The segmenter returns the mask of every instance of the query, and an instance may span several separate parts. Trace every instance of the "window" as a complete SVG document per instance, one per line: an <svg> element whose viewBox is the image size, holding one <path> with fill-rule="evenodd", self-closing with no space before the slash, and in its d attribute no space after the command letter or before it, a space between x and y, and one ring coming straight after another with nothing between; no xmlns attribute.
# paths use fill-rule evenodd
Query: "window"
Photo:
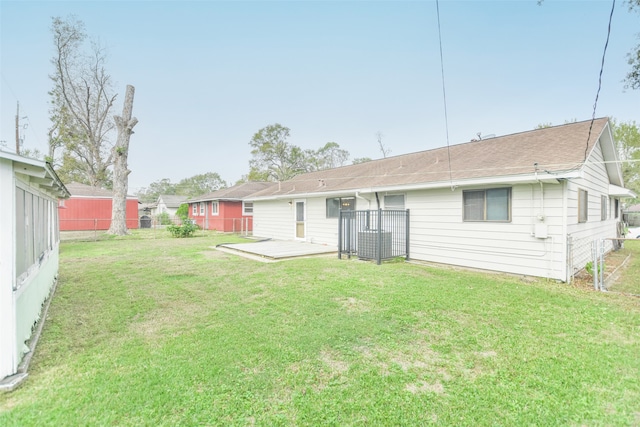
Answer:
<svg viewBox="0 0 640 427"><path fill-rule="evenodd" d="M219 213L219 202L217 201L212 201L211 204L211 214L214 215L218 215Z"/></svg>
<svg viewBox="0 0 640 427"><path fill-rule="evenodd" d="M253 213L253 202L247 202L243 201L243 215L252 215Z"/></svg>
<svg viewBox="0 0 640 427"><path fill-rule="evenodd" d="M585 190L579 189L578 196L578 223L584 223L588 221L588 192Z"/></svg>
<svg viewBox="0 0 640 427"><path fill-rule="evenodd" d="M614 201L614 218L619 218L619 199L613 199Z"/></svg>
<svg viewBox="0 0 640 427"><path fill-rule="evenodd" d="M608 219L607 202L608 197L603 195L601 197L601 220L603 221Z"/></svg>
<svg viewBox="0 0 640 427"><path fill-rule="evenodd" d="M16 286L20 286L29 274L30 267L40 263L46 254L59 240L57 216L58 212L56 207L58 201L49 199L33 193L19 185L16 188L16 224L15 247L16 253L15 268Z"/></svg>
<svg viewBox="0 0 640 427"><path fill-rule="evenodd" d="M511 188L500 188L498 189L463 191L463 197L464 211L463 216L464 221L511 221Z"/></svg>
<svg viewBox="0 0 640 427"><path fill-rule="evenodd" d="M339 213L341 210L346 211L355 211L355 198L327 198L326 201L326 218L335 218L339 217Z"/></svg>
<svg viewBox="0 0 640 427"><path fill-rule="evenodd" d="M197 216L198 214L198 204L196 203L195 202L192 206L192 214L193 216Z"/></svg>
<svg viewBox="0 0 640 427"><path fill-rule="evenodd" d="M200 215L204 215L205 213L205 204L204 202L200 202Z"/></svg>
<svg viewBox="0 0 640 427"><path fill-rule="evenodd" d="M384 205L385 209L394 210L405 210L405 200L404 195L384 195Z"/></svg>

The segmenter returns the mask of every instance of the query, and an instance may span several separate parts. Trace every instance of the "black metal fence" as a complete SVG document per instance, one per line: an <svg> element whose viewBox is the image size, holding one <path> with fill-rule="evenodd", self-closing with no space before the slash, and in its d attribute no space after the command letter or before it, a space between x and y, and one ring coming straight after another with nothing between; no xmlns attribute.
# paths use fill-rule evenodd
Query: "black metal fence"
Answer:
<svg viewBox="0 0 640 427"><path fill-rule="evenodd" d="M380 264L382 260L403 256L409 260L409 210L379 210L349 211L341 211L339 219L338 254L340 260L344 254L349 258L354 255L362 259L371 259Z"/></svg>

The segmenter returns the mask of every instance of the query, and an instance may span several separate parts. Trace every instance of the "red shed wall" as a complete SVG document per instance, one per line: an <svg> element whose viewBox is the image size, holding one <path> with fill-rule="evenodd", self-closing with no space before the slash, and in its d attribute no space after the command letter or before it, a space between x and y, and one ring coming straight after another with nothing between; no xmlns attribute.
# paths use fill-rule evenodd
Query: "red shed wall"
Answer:
<svg viewBox="0 0 640 427"><path fill-rule="evenodd" d="M112 214L112 200L109 198L86 198L72 197L64 201L64 206L59 206L60 231L106 230L110 227ZM138 217L138 203L137 199L127 199L126 204L126 223L128 229L137 229L139 224Z"/></svg>

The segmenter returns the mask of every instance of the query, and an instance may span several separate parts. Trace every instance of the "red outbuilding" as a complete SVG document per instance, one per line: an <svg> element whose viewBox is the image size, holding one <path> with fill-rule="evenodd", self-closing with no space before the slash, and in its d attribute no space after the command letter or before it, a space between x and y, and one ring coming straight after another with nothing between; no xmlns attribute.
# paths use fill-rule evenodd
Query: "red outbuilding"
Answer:
<svg viewBox="0 0 640 427"><path fill-rule="evenodd" d="M71 195L68 199L60 201L59 210L60 231L101 230L108 230L111 224L112 212L112 203L113 191L77 183L72 183L65 185ZM126 205L126 224L128 229L137 229L139 225L138 216L138 198L134 196L127 196Z"/></svg>
<svg viewBox="0 0 640 427"><path fill-rule="evenodd" d="M228 232L247 233L253 230L253 203L249 199L251 195L268 187L275 184L267 182L247 182L188 200L189 208L189 216L201 229L214 230L222 232Z"/></svg>

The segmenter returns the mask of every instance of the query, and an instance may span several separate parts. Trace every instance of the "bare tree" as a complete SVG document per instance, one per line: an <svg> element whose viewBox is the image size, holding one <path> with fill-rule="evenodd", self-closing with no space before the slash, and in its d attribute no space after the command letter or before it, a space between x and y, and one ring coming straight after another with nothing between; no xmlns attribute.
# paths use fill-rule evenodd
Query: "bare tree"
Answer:
<svg viewBox="0 0 640 427"><path fill-rule="evenodd" d="M131 172L128 168L128 156L130 137L133 133L133 129L138 121L134 116L132 119L132 112L135 89L132 85L127 85L122 116L114 116L114 118L118 133L117 141L113 149L112 157L114 158L113 183L112 219L108 234L123 235L127 234L126 217L126 200L128 188L128 176Z"/></svg>
<svg viewBox="0 0 640 427"><path fill-rule="evenodd" d="M382 140L383 136L382 132L378 131L379 132L376 132L377 141L379 146L379 148L383 156L383 158L385 158L391 153L391 149L390 149L384 145Z"/></svg>
<svg viewBox="0 0 640 427"><path fill-rule="evenodd" d="M116 97L112 88L111 76L105 70L106 57L104 50L96 43L91 44L90 54L85 55L83 51L86 35L83 22L72 16L64 20L58 17L53 18L51 29L55 49L55 53L51 61L54 67L54 72L50 77L55 84L50 93L52 106L51 113L53 125L49 132L50 142L49 157L53 160L56 155L56 149L63 148L63 160L59 170L62 177L68 174L79 176L84 183L95 186L110 186L110 167L113 161L113 151L107 135L115 128L110 113Z"/></svg>

